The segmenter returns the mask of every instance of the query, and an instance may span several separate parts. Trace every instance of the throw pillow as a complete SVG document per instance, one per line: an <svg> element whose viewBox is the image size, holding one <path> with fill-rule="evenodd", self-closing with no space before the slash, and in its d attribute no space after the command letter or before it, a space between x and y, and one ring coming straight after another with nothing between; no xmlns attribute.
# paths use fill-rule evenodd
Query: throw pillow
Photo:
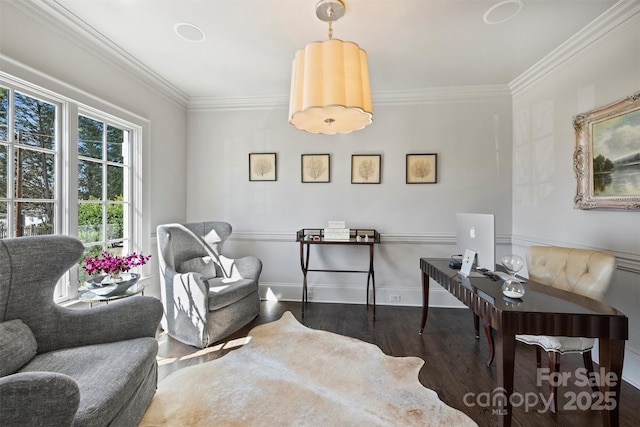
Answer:
<svg viewBox="0 0 640 427"><path fill-rule="evenodd" d="M196 272L202 274L205 279L211 279L217 276L216 264L212 258L208 256L204 257L200 257L191 259L184 262L178 265L176 269L177 272L182 273Z"/></svg>
<svg viewBox="0 0 640 427"><path fill-rule="evenodd" d="M37 342L30 328L20 320L12 320L0 323L0 377L6 376L14 373L32 359L37 354Z"/></svg>

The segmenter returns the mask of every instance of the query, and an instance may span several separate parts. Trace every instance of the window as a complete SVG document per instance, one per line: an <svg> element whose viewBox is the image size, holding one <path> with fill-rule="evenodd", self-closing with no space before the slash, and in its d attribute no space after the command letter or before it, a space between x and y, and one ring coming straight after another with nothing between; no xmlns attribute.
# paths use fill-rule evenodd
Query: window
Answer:
<svg viewBox="0 0 640 427"><path fill-rule="evenodd" d="M79 265L84 258L106 251L118 254L140 250L141 209L135 207L141 200L140 167L140 151L142 127L110 114L76 102L0 72L0 238L50 234L65 234L77 236L87 247ZM88 277L81 268L75 268L65 275L56 288L54 299L59 302L77 297L79 287ZM134 181L134 169L139 177Z"/></svg>
<svg viewBox="0 0 640 427"><path fill-rule="evenodd" d="M59 148L57 132L58 127L59 106L16 91L0 87L0 238L52 234L58 231L56 225L58 206L58 170Z"/></svg>
<svg viewBox="0 0 640 427"><path fill-rule="evenodd" d="M131 177L130 130L120 128L100 120L80 115L78 119L78 236L87 248L83 257L94 256L104 251L119 255L130 252L130 235L129 230L131 206L130 187ZM79 270L79 284L89 278L83 270Z"/></svg>

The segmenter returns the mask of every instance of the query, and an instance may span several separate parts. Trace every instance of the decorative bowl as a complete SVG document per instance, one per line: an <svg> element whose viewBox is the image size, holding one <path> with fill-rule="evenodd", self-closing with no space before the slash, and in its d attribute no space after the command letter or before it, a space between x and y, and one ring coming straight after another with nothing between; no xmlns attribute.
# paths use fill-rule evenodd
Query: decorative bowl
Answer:
<svg viewBox="0 0 640 427"><path fill-rule="evenodd" d="M94 294L105 297L110 297L124 294L130 287L137 283L141 275L134 273L122 273L120 280L115 281L110 275L96 276L87 281L87 289Z"/></svg>

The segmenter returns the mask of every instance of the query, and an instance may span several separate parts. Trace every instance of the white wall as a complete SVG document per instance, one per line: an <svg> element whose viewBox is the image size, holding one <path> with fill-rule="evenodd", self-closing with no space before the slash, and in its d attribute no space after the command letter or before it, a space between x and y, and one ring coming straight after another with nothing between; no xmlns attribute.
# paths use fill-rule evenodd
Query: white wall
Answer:
<svg viewBox="0 0 640 427"><path fill-rule="evenodd" d="M640 279L640 211L590 211L573 209L573 199L576 193L576 180L573 170L573 155L575 147L575 137L572 120L575 115L609 104L640 90L640 15L636 14L634 18L532 84L513 98L514 124L513 232L516 251L523 253L526 246L533 244L548 244L601 249L614 252L618 258L618 269L606 301L629 316L629 338L626 349L624 377L636 385L640 385Z"/></svg>
<svg viewBox="0 0 640 427"><path fill-rule="evenodd" d="M420 257L448 257L455 252L455 212L490 212L496 214L497 232L504 244L511 230L511 97L499 88L488 89L480 98L471 95L476 87L441 94L418 105L391 105L387 102L377 103L374 92L374 123L363 130L347 135L312 135L296 130L288 124L286 106L240 111L190 111L188 122L188 217L189 221L226 220L234 226L234 235L227 248L237 253L253 254L265 261L261 281L264 293L268 287L281 298L299 300L302 277L295 233L298 229L324 227L329 220L345 220L349 228L374 228L382 233L383 243L376 248L375 268L378 303L389 303L389 293L401 295L401 304L421 305ZM309 280L315 300L363 303L366 275L309 273ZM312 252L312 268L367 269L369 252L360 248L324 248ZM405 184L405 157L407 153L438 153L438 184ZM351 154L382 154L382 184L350 184ZM331 154L331 183L300 183L301 154L327 153ZM277 152L277 182L250 182L248 178L248 155L252 152ZM446 305L459 305L446 291L435 289L432 301Z"/></svg>
<svg viewBox="0 0 640 427"><path fill-rule="evenodd" d="M58 24L53 28L49 22L19 8L17 2L0 1L0 70L74 100L144 126L143 167L142 171L143 193L142 213L143 217L143 251L154 254L151 262L145 268L145 275L151 275L148 294L159 295L157 256L156 242L153 238L157 224L183 220L186 216L186 196L184 190L186 186L186 105L181 105L163 92L119 66L96 47L68 32L72 29Z"/></svg>

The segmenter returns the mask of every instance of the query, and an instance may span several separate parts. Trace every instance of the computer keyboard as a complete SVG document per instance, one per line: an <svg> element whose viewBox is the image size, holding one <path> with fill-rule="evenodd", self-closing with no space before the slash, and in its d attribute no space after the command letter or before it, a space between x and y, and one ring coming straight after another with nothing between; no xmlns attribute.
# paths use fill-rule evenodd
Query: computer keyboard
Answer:
<svg viewBox="0 0 640 427"><path fill-rule="evenodd" d="M501 280L505 280L505 281L510 278L510 275L508 273L500 271L497 271L493 273L498 276Z"/></svg>
<svg viewBox="0 0 640 427"><path fill-rule="evenodd" d="M493 272L483 268L479 268L481 269L476 269L480 272L485 276L495 281L504 281L508 280L511 276L507 273L502 271L497 271ZM524 280L520 279L521 278L516 278L517 281L524 284Z"/></svg>

